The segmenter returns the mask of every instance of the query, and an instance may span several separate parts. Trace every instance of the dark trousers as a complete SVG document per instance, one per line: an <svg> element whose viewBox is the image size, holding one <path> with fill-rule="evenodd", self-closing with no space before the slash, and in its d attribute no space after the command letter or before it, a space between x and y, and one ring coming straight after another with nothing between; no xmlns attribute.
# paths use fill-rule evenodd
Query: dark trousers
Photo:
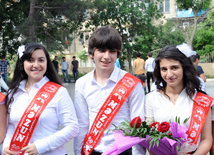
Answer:
<svg viewBox="0 0 214 155"><path fill-rule="evenodd" d="M78 78L78 70L73 70L74 83L75 81L76 83L76 81Z"/></svg>
<svg viewBox="0 0 214 155"><path fill-rule="evenodd" d="M147 72L147 83L148 91L149 93L151 89L150 88L150 80L152 77L152 82L154 82L153 72Z"/></svg>
<svg viewBox="0 0 214 155"><path fill-rule="evenodd" d="M132 148L129 149L119 154L120 155L132 155ZM101 155L103 153L98 152L94 150L93 150L91 154L89 155Z"/></svg>

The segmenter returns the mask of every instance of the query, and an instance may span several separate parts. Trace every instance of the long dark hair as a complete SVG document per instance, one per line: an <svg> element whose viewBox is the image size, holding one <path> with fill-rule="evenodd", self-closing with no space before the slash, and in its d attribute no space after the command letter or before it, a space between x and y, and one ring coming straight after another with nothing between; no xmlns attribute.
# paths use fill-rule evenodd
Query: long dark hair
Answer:
<svg viewBox="0 0 214 155"><path fill-rule="evenodd" d="M26 73L24 69L24 62L25 60L29 60L31 58L32 54L35 50L40 49L44 51L47 61L47 69L44 75L48 77L50 81L54 82L58 84L62 85L54 69L48 52L44 46L38 43L30 43L25 46L25 50L22 57L17 59L16 65L15 68L14 73L8 93L6 97L6 105L8 110L9 106L13 101L13 96L16 92L22 80L28 79L28 75ZM10 94L10 98L8 97Z"/></svg>
<svg viewBox="0 0 214 155"><path fill-rule="evenodd" d="M196 90L205 94L207 94L201 90L200 81L197 76L197 72L191 60L184 54L178 49L177 50L176 45L171 45L163 48L159 53L155 60L155 66L154 73L153 73L156 80L155 84L157 85L157 89L162 90L166 95L165 91L167 84L163 79L161 76L160 65L160 63L161 59L165 58L168 59L172 59L180 62L182 66L183 70L183 84L186 89L186 92L188 96L192 99L193 95L195 94L195 90Z"/></svg>

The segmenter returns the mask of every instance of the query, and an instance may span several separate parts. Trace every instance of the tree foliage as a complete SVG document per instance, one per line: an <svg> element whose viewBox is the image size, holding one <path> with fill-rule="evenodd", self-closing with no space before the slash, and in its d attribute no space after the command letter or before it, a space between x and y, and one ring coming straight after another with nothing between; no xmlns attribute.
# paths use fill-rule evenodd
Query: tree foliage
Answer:
<svg viewBox="0 0 214 155"><path fill-rule="evenodd" d="M23 6L27 5L27 1L20 1L20 5L18 5L18 3L13 0L1 0L0 3L0 54L2 55L6 55L6 53L11 53L11 56L16 53L16 51L20 43L21 34L19 32L15 27L21 23L24 22L24 19L27 18L26 14L28 10Z"/></svg>
<svg viewBox="0 0 214 155"><path fill-rule="evenodd" d="M1 47L1 52L6 53L15 53L17 48L21 44L25 44L29 42L41 42L46 45L49 51L56 50L61 50L64 48L68 47L68 43L74 38L71 34L75 33L84 20L85 20L86 14L85 15L86 10L90 5L89 1L73 0L27 0L29 1L23 0L16 1L12 0L0 0L0 17L1 21L0 34L1 35L0 39L2 43L0 47Z"/></svg>
<svg viewBox="0 0 214 155"><path fill-rule="evenodd" d="M206 15L209 10L208 9L210 8L211 0L176 0L177 6L179 10L184 10L182 9L187 10L192 9L194 16L194 23L192 32L190 33L187 32L186 34L188 43L192 48L194 46L192 46L194 35L195 37L195 33L197 29L197 25L198 19L202 16L197 16L198 13L203 10L207 10L207 12L203 15Z"/></svg>
<svg viewBox="0 0 214 155"><path fill-rule="evenodd" d="M152 45L152 49L154 56L164 47L170 45L178 45L183 43L184 41L185 43L185 36L183 32L178 28L177 27L174 22L173 22L169 20L168 22L163 25L161 24L157 26L158 28L158 33L155 40Z"/></svg>
<svg viewBox="0 0 214 155"><path fill-rule="evenodd" d="M148 53L151 49L150 45L156 33L155 27L152 23L154 20L160 18L162 15L157 7L157 3L159 0L155 2L148 0L144 0L140 1L136 0L108 0L110 1L104 0L95 0L94 3L97 9L90 12L90 21L86 25L86 27L91 28L93 31L96 27L101 26L110 25L117 29L122 38L123 44L123 57L128 58L129 66L129 72L132 73L132 69L131 60L133 53L137 51L142 52ZM139 40L141 39L136 38L136 43L134 39L136 35L141 36L145 36L144 40ZM146 48L141 49L142 45L140 47L136 44L140 42Z"/></svg>
<svg viewBox="0 0 214 155"><path fill-rule="evenodd" d="M207 19L205 23L201 22L198 26L198 28L195 35L193 42L194 48L201 57L201 61L202 60L205 62L213 62L214 60L214 39L213 41L214 35L214 11L211 11L209 14Z"/></svg>

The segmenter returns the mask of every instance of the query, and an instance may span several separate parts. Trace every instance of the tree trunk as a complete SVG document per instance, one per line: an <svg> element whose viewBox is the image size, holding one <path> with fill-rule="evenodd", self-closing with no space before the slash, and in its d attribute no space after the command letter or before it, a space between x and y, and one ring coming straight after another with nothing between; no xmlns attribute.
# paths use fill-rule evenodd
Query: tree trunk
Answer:
<svg viewBox="0 0 214 155"><path fill-rule="evenodd" d="M190 45L193 50L193 39L197 29L197 14L195 10L193 8L194 18L194 28L191 36L189 45Z"/></svg>
<svg viewBox="0 0 214 155"><path fill-rule="evenodd" d="M36 0L30 0L30 7L28 19L29 19L29 37L30 41L35 42L36 42L36 35L34 22L34 18L35 8L34 9Z"/></svg>
<svg viewBox="0 0 214 155"><path fill-rule="evenodd" d="M130 48L127 48L128 57L129 69L129 73L132 74L133 72L132 73L132 68L131 59L132 53Z"/></svg>

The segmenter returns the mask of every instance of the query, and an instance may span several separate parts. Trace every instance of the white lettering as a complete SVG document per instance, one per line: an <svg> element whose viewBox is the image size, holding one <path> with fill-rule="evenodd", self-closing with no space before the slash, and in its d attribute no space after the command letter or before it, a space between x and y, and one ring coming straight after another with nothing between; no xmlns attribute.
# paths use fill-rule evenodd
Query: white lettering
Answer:
<svg viewBox="0 0 214 155"><path fill-rule="evenodd" d="M27 121L23 124L28 127L30 122L32 121L28 119L25 120Z"/></svg>
<svg viewBox="0 0 214 155"><path fill-rule="evenodd" d="M96 136L99 131L95 128L92 133Z"/></svg>
<svg viewBox="0 0 214 155"><path fill-rule="evenodd" d="M108 108L104 111L105 114L109 114L113 111L109 108Z"/></svg>
<svg viewBox="0 0 214 155"><path fill-rule="evenodd" d="M32 111L33 109L36 113L40 107L41 106L37 106L37 104L33 104L35 105L31 108Z"/></svg>
<svg viewBox="0 0 214 155"><path fill-rule="evenodd" d="M97 128L99 128L103 125L99 120L98 123L96 125Z"/></svg>
<svg viewBox="0 0 214 155"><path fill-rule="evenodd" d="M197 132L200 126L200 124L197 124L195 121L194 124L193 128L196 129Z"/></svg>
<svg viewBox="0 0 214 155"><path fill-rule="evenodd" d="M45 94L41 94L41 98L42 97L46 99L48 98L48 95L44 93Z"/></svg>
<svg viewBox="0 0 214 155"><path fill-rule="evenodd" d="M44 104L44 99L43 99L39 97L38 96L37 100Z"/></svg>
<svg viewBox="0 0 214 155"><path fill-rule="evenodd" d="M35 114L34 112L30 112L30 115L29 113L28 118L33 118Z"/></svg>
<svg viewBox="0 0 214 155"><path fill-rule="evenodd" d="M118 96L118 99L121 101L122 98L121 95L120 95L117 93L115 93L114 96Z"/></svg>
<svg viewBox="0 0 214 155"><path fill-rule="evenodd" d="M21 143L22 141L25 137L24 135L19 134L18 138L15 140L19 141L19 139Z"/></svg>
<svg viewBox="0 0 214 155"><path fill-rule="evenodd" d="M199 121L202 121L201 116L200 116L196 114L195 117L198 118Z"/></svg>
<svg viewBox="0 0 214 155"><path fill-rule="evenodd" d="M195 137L196 135L196 131L191 131L193 132L189 135L192 137Z"/></svg>
<svg viewBox="0 0 214 155"><path fill-rule="evenodd" d="M22 134L25 134L28 129L29 128L27 128L23 126L22 127L20 131Z"/></svg>
<svg viewBox="0 0 214 155"><path fill-rule="evenodd" d="M100 120L103 122L105 121L103 120L107 118L107 116L103 114Z"/></svg>
<svg viewBox="0 0 214 155"><path fill-rule="evenodd" d="M123 89L119 89L119 93L124 94L125 94L125 91Z"/></svg>
<svg viewBox="0 0 214 155"><path fill-rule="evenodd" d="M113 109L114 109L117 104L115 101L115 104L113 99L108 105L109 106Z"/></svg>
<svg viewBox="0 0 214 155"><path fill-rule="evenodd" d="M201 109L197 109L197 114L198 112L201 116L203 113L203 111Z"/></svg>
<svg viewBox="0 0 214 155"><path fill-rule="evenodd" d="M193 139L189 138L188 137L188 142L191 143L193 142Z"/></svg>

